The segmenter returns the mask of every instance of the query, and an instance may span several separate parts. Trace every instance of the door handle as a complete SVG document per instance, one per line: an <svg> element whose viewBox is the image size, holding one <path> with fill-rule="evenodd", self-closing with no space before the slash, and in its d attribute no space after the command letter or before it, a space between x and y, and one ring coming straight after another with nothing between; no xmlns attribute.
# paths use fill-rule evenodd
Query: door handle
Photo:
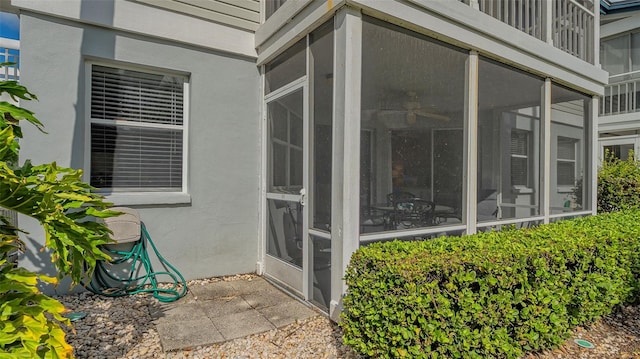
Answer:
<svg viewBox="0 0 640 359"><path fill-rule="evenodd" d="M305 206L306 202L306 192L305 188L303 188L299 191L300 197L299 201L300 205Z"/></svg>

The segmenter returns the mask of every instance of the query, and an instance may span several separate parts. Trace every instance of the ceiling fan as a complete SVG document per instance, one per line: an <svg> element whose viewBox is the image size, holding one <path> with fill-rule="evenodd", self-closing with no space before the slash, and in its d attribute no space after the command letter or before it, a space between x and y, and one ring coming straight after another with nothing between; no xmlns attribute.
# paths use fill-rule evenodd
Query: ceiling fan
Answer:
<svg viewBox="0 0 640 359"><path fill-rule="evenodd" d="M384 117L397 117L399 115L404 115L407 124L414 125L418 122L418 116L430 119L444 121L450 121L449 117L444 115L432 112L422 108L421 104L418 100L417 94L414 92L407 92L406 98L402 103L402 109L382 109L377 111L377 117L380 119L384 119Z"/></svg>

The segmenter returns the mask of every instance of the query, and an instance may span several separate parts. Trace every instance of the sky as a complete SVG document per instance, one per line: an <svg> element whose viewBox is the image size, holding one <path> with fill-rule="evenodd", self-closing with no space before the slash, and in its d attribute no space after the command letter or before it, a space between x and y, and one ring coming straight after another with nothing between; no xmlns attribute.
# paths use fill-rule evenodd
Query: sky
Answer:
<svg viewBox="0 0 640 359"><path fill-rule="evenodd" d="M0 37L8 38L13 39L19 39L19 20L17 15L8 13L0 12Z"/></svg>

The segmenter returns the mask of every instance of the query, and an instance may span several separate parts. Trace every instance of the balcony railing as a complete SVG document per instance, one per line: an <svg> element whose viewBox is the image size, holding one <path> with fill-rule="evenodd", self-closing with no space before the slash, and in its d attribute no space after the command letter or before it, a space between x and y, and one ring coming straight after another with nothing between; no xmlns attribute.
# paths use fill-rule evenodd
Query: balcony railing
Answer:
<svg viewBox="0 0 640 359"><path fill-rule="evenodd" d="M20 43L18 40L14 40L5 38L0 38L0 63L9 62L14 63L14 65L7 66L3 66L0 70L0 80L19 80L19 61Z"/></svg>
<svg viewBox="0 0 640 359"><path fill-rule="evenodd" d="M479 10L513 27L539 39L544 39L543 19L543 15L545 8L542 0L478 0Z"/></svg>
<svg viewBox="0 0 640 359"><path fill-rule="evenodd" d="M593 1L589 0L575 1L577 0L555 0L550 1L553 7L552 15L553 19L552 28L552 34L554 46L583 60L593 64L595 47L594 35L595 18L593 8Z"/></svg>
<svg viewBox="0 0 640 359"><path fill-rule="evenodd" d="M639 112L640 110L640 78L634 78L613 83L605 87L605 93L601 101L600 111L600 115L606 116L609 115L616 115L628 113ZM611 79L615 79L617 77L612 75ZM624 76L630 76L630 74L624 74ZM640 71L636 73L640 76Z"/></svg>
<svg viewBox="0 0 640 359"><path fill-rule="evenodd" d="M549 43L562 50L590 63L594 64L594 55L596 47L594 35L595 18L594 5L594 0L459 0L511 26L536 38Z"/></svg>

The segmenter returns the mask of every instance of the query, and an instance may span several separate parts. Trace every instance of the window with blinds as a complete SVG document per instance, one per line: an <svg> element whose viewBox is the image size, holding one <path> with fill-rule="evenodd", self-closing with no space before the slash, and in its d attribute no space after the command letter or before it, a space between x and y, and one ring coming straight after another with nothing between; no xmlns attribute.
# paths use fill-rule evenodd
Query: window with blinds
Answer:
<svg viewBox="0 0 640 359"><path fill-rule="evenodd" d="M519 130L512 130L511 135L510 154L511 158L510 162L511 168L511 186L529 186L529 138L530 134L529 131Z"/></svg>
<svg viewBox="0 0 640 359"><path fill-rule="evenodd" d="M183 154L184 136L184 89L187 81L185 77L168 74L150 73L91 64L90 127L91 151L90 184L102 190L117 192L182 191L184 164Z"/></svg>
<svg viewBox="0 0 640 359"><path fill-rule="evenodd" d="M557 143L557 186L574 186L576 179L576 147L577 141L576 139L558 136Z"/></svg>

